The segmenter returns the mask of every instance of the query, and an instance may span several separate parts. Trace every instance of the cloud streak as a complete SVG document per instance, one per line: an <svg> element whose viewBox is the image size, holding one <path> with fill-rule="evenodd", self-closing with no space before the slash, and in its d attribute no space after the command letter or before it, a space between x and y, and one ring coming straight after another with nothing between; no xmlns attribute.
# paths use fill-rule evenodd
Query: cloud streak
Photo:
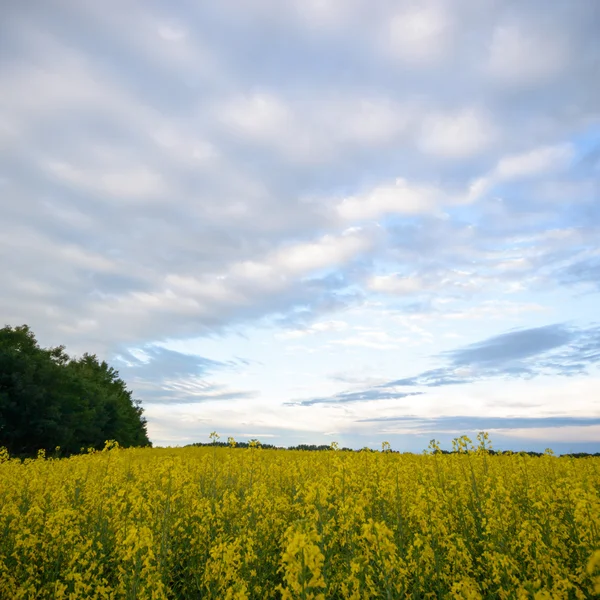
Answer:
<svg viewBox="0 0 600 600"><path fill-rule="evenodd" d="M315 398L304 400L293 401L285 403L286 406L311 406L319 404L346 404L356 402L361 402L379 400L395 400L419 395L423 392L391 392L375 389L358 392L344 392L331 397Z"/></svg>
<svg viewBox="0 0 600 600"><path fill-rule="evenodd" d="M567 376L583 372L598 361L600 357L600 328L596 326L588 329L580 329L560 323L541 327L508 332L443 354L449 363L446 367L428 371L412 377L397 380L384 384L383 387L424 386L429 388L455 384L463 384L483 378L496 377L532 377L546 373Z"/></svg>
<svg viewBox="0 0 600 600"><path fill-rule="evenodd" d="M424 393L424 391L407 392L405 388L439 388L457 385L464 385L483 380L498 378L521 378L528 379L542 375L574 376L584 374L592 366L600 363L600 327L595 326L587 329L581 329L561 323L534 328L507 332L458 349L448 351L437 357L448 362L445 366L427 370L412 376L385 382L368 389L338 394L327 398L315 398L293 403L305 406L314 404L337 403L376 400L393 400Z"/></svg>
<svg viewBox="0 0 600 600"><path fill-rule="evenodd" d="M117 359L118 369L121 376L143 399L144 404L195 404L211 401L225 401L254 398L257 394L253 391L232 389L228 386L210 381L208 377L219 371L234 371L247 365L248 361L238 359L225 362L215 361L201 356L185 354L157 346L147 346L140 349L132 349L119 355Z"/></svg>

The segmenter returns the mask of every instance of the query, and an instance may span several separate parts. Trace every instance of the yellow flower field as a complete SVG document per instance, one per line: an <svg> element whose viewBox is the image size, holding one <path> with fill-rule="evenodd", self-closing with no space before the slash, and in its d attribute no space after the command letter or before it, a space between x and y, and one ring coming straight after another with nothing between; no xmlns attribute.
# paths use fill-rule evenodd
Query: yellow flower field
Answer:
<svg viewBox="0 0 600 600"><path fill-rule="evenodd" d="M429 453L417 455L382 452L313 452L212 447L169 449L107 449L65 459L16 460L0 453L0 599L120 598L126 599L201 598L229 599L422 598L580 599L600 597L600 459L515 455L489 455L484 449L472 450L460 442L458 454Z"/></svg>

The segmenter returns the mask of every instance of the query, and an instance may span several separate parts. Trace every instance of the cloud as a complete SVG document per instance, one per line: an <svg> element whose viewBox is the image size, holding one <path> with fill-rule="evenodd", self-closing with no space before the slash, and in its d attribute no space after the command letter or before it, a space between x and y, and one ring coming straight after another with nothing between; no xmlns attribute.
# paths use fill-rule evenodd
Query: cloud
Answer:
<svg viewBox="0 0 600 600"><path fill-rule="evenodd" d="M125 350L114 357L121 377L135 390L135 394L141 399L144 405L160 403L175 404L192 404L210 401L225 401L241 399L250 399L256 396L256 391L232 389L228 386L210 381L207 377L217 371L236 370L240 363L239 359L226 362L216 361L200 356L181 353L161 347L149 345L142 348Z"/></svg>
<svg viewBox="0 0 600 600"><path fill-rule="evenodd" d="M587 329L582 329L562 324L554 324L541 327L512 331L454 350L446 352L441 356L449 360L449 365L435 370L424 372L414 377L398 380L385 384L384 387L409 386L419 385L429 387L466 383L483 378L498 377L534 377L543 373L550 373L567 376L583 372L600 359L600 328L594 326Z"/></svg>
<svg viewBox="0 0 600 600"><path fill-rule="evenodd" d="M423 392L391 392L374 389L361 392L343 392L330 397L314 398L303 400L293 401L284 403L287 406L311 406L319 404L327 404L340 405L357 402L364 402L382 400L395 400L413 396L419 395Z"/></svg>
<svg viewBox="0 0 600 600"><path fill-rule="evenodd" d="M494 174L499 180L504 180L530 176L565 167L571 159L573 155L573 147L569 144L559 144L561 145L548 146L537 148L528 152L502 158L496 166Z"/></svg>
<svg viewBox="0 0 600 600"><path fill-rule="evenodd" d="M46 168L50 174L65 183L102 196L109 196L121 199L129 199L135 201L142 201L146 203L154 198L162 198L167 190L166 186L160 175L143 165L130 164L126 165L121 164L116 169L104 168L97 171L82 169L65 162L50 161Z"/></svg>
<svg viewBox="0 0 600 600"><path fill-rule="evenodd" d="M120 369L125 372L148 378L162 379L168 377L184 377L201 375L228 366L224 363L195 355L185 354L156 346L147 346L140 349L130 350L117 355L117 360L123 365Z"/></svg>
<svg viewBox="0 0 600 600"><path fill-rule="evenodd" d="M317 334L326 334L332 332L341 332L347 330L349 326L345 321L337 320L330 320L326 321L319 321L300 329L293 329L285 330L281 333L276 335L279 339L295 339Z"/></svg>
<svg viewBox="0 0 600 600"><path fill-rule="evenodd" d="M465 108L457 112L432 114L426 117L424 121L418 143L419 148L425 153L438 157L448 159L465 159L485 150L493 143L497 135L494 124L481 108Z"/></svg>
<svg viewBox="0 0 600 600"><path fill-rule="evenodd" d="M300 165L310 165L334 163L343 155L356 148L375 147L392 143L404 134L416 108L410 103L399 103L381 94L367 92L358 97L343 96L332 90L328 90L320 97L303 97L291 99L266 89L259 89L243 95L234 95L224 103L220 102L214 109L217 119L229 134L243 143L257 145L267 151L279 153L288 161Z"/></svg>
<svg viewBox="0 0 600 600"><path fill-rule="evenodd" d="M421 278L413 276L403 277L393 273L393 275L373 276L369 282L369 287L374 291L400 295L411 294L422 291L426 287Z"/></svg>
<svg viewBox="0 0 600 600"><path fill-rule="evenodd" d="M315 242L303 243L288 246L278 251L273 258L273 262L280 268L293 273L304 273L320 269L341 265L355 256L368 250L372 243L368 236L361 230L357 228L344 231L341 236L332 236L328 235Z"/></svg>
<svg viewBox="0 0 600 600"><path fill-rule="evenodd" d="M358 420L361 422L400 422L425 424L430 428L434 429L439 428L440 431L449 430L464 430L462 431L509 429L524 429L546 427L587 426L600 424L600 417L508 417L464 416L446 416L434 418L426 418L403 415L404 416L379 417Z"/></svg>
<svg viewBox="0 0 600 600"><path fill-rule="evenodd" d="M478 179L471 184L469 199L472 201L489 191L495 186L503 182L537 176L549 172L562 171L568 166L574 155L574 150L571 144L566 143L555 145L539 147L520 154L506 156L500 159L494 169L488 174Z"/></svg>
<svg viewBox="0 0 600 600"><path fill-rule="evenodd" d="M208 382L197 378L191 378L187 380L166 380L155 386L146 380L135 381L136 392L143 400L143 405L157 404L195 404L207 402L225 402L235 400L249 400L254 398L258 395L256 391L240 390L232 390L226 385Z"/></svg>
<svg viewBox="0 0 600 600"><path fill-rule="evenodd" d="M569 42L565 37L564 32L559 29L552 31L545 31L537 27L540 20L536 18L536 22L511 22L500 24L495 28L491 40L487 66L490 76L502 83L518 86L532 86L556 76L565 68L569 61Z"/></svg>
<svg viewBox="0 0 600 600"><path fill-rule="evenodd" d="M462 369L440 368L422 372L418 375L392 381L381 385L381 387L410 387L415 386L434 387L438 387L468 383L472 378L472 372L468 369Z"/></svg>
<svg viewBox="0 0 600 600"><path fill-rule="evenodd" d="M407 3L396 11L390 18L387 42L387 49L394 58L400 61L421 66L441 61L452 40L451 36L453 25L451 15L446 12L442 3L428 1L420 3Z"/></svg>
<svg viewBox="0 0 600 600"><path fill-rule="evenodd" d="M581 452L596 453L595 447L595 443L600 433L600 426L591 423L579 425L572 425L566 423L563 425L542 427L535 429L531 428L511 429L502 431L502 435L509 439L516 440L521 444L526 443L537 442L543 440L547 447L557 448L558 445L567 446L566 452ZM575 440L580 449L576 450L573 449L574 441ZM584 444L588 446L586 450Z"/></svg>
<svg viewBox="0 0 600 600"><path fill-rule="evenodd" d="M591 257L573 263L558 271L558 276L561 282L569 284L590 284L593 288L600 289L600 257Z"/></svg>
<svg viewBox="0 0 600 600"><path fill-rule="evenodd" d="M505 333L458 350L448 353L452 363L457 366L472 365L494 367L536 356L569 344L578 337L578 333L561 324L556 324L542 327Z"/></svg>
<svg viewBox="0 0 600 600"><path fill-rule="evenodd" d="M158 27L158 33L161 38L170 42L180 42L187 37L187 33L185 28L180 25L175 23L169 24L163 24Z"/></svg>
<svg viewBox="0 0 600 600"><path fill-rule="evenodd" d="M366 348L377 350L396 350L410 342L409 336L399 337L391 335L385 331L365 329L366 330L358 330L355 335L330 341L328 347L343 346L350 346Z"/></svg>
<svg viewBox="0 0 600 600"><path fill-rule="evenodd" d="M337 205L336 209L338 214L342 219L350 221L357 221L369 219L375 219L390 214L402 214L413 215L433 212L440 207L445 199L444 195L440 190L427 186L412 185L402 179L398 179L392 184L386 184L378 186L367 192L359 195L346 197Z"/></svg>
<svg viewBox="0 0 600 600"><path fill-rule="evenodd" d="M462 306L458 308L451 308L452 298L438 297L429 302L416 305L409 315L405 311L393 313L390 315L394 320L408 328L413 327L418 323L449 321L466 321L473 322L477 321L504 320L512 319L521 320L525 315L549 312L550 308L541 304L535 303L515 302L504 300L487 300L480 302L475 306Z"/></svg>
<svg viewBox="0 0 600 600"><path fill-rule="evenodd" d="M347 397L352 401L401 398L408 392L403 388L440 388L502 377L528 379L544 374L567 376L584 373L592 366L600 362L600 328L596 326L585 329L559 324L507 332L455 350L445 352L435 358L444 360L447 364L438 368L426 370L416 375L377 384L370 388L330 397L331 403L340 403ZM325 403L326 397L308 401L308 403Z"/></svg>

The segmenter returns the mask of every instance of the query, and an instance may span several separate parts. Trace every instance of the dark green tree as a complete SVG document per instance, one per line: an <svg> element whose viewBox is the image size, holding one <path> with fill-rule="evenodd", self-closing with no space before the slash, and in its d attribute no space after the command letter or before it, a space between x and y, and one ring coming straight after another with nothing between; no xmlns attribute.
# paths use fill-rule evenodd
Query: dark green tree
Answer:
<svg viewBox="0 0 600 600"><path fill-rule="evenodd" d="M79 360L71 360L68 365L69 369L75 374L77 381L83 384L85 392L83 396L89 399L86 405L86 409L91 411L97 430L93 432L98 436L100 445L108 439L116 439L121 446L143 446L149 444L146 428L146 421L143 417L143 411L138 400L132 399L132 392L128 390L124 381L119 377L119 373L104 361L99 362L96 356L85 353Z"/></svg>
<svg viewBox="0 0 600 600"><path fill-rule="evenodd" d="M114 439L123 447L149 445L145 420L142 416L142 409L116 371L105 362L99 362L95 355L85 354L81 359L70 359L62 346L46 349L40 347L29 327L25 325L18 327L5 327L0 330L0 446L5 446L12 455L31 456L41 449L51 452L59 445L63 454L72 454L84 447L102 448L106 440Z"/></svg>

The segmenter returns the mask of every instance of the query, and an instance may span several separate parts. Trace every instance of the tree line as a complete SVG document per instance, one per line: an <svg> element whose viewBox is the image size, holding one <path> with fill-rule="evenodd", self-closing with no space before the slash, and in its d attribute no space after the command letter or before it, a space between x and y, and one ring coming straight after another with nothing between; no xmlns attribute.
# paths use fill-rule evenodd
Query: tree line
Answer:
<svg viewBox="0 0 600 600"><path fill-rule="evenodd" d="M116 440L121 447L150 446L140 401L135 400L116 370L92 354L85 353L81 358L69 358L64 346L41 348L28 325L14 327L6 326L0 330L0 447L6 447L11 455L24 457L36 455L39 450L66 456L91 448L102 449L106 440Z"/></svg>
<svg viewBox="0 0 600 600"><path fill-rule="evenodd" d="M312 452L325 452L329 451L354 452L376 452L378 451L368 447L359 449L355 449L347 447L335 447L330 444L328 445L302 444L294 446L277 446L270 444L265 444L258 442L260 448L270 450L298 450ZM235 443L218 441L214 440L210 442L196 442L188 444L184 447L226 447L247 448L252 447L252 443L235 441ZM546 455L547 453L532 451L495 450L490 448L485 451L490 455L526 455L532 457L541 457ZM578 452L576 453L568 453L559 455L562 457L581 458L592 457L600 457L600 453L594 453ZM460 451L452 450L439 449L432 453L447 455L460 454ZM402 452L390 449L384 451L396 454L416 454L413 452Z"/></svg>

